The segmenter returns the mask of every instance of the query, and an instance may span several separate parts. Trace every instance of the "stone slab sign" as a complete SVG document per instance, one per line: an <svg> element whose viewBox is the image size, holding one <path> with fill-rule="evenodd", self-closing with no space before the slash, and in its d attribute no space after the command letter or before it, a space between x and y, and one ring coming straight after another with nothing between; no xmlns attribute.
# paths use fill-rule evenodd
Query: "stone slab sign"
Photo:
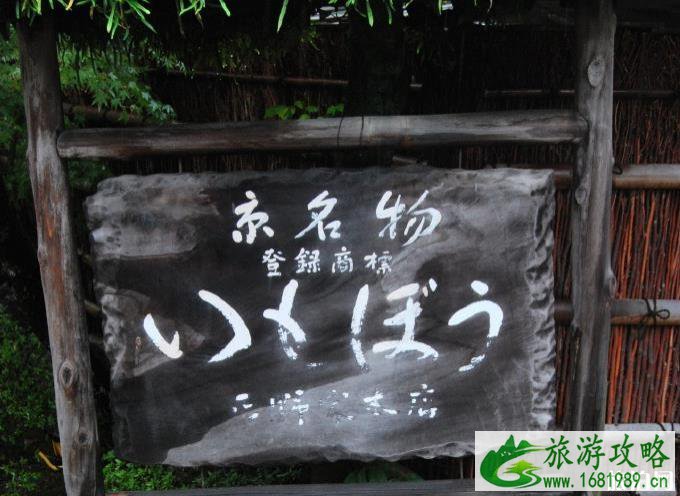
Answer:
<svg viewBox="0 0 680 496"><path fill-rule="evenodd" d="M131 461L185 466L343 459L371 460L464 455L472 452L475 430L526 430L551 428L555 411L553 291L552 262L554 195L551 172L510 170L456 171L422 167L397 169L328 170L322 169L219 174L126 176L105 180L86 204L96 276L96 292L104 314L104 342L111 365L111 396L116 454Z"/></svg>

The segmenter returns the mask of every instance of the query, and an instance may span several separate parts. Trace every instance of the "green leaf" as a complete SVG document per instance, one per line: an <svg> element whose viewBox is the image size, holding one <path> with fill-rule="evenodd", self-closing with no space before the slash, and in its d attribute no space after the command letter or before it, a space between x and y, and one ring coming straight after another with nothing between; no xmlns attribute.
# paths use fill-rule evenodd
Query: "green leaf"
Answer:
<svg viewBox="0 0 680 496"><path fill-rule="evenodd" d="M279 15L277 26L277 32L279 32L282 26L283 22L286 12L289 0L283 0L282 6Z"/></svg>
<svg viewBox="0 0 680 496"><path fill-rule="evenodd" d="M393 13L395 10L393 0L382 0L384 1L384 5L388 16L388 24L391 25L393 20ZM406 7L402 6L402 9Z"/></svg>
<svg viewBox="0 0 680 496"><path fill-rule="evenodd" d="M114 21L114 18L116 13L115 6L114 6L111 10L108 17L106 29L107 33L111 33Z"/></svg>
<svg viewBox="0 0 680 496"><path fill-rule="evenodd" d="M223 10L227 16L231 16L231 13L225 1L226 0L219 0L220 5Z"/></svg>
<svg viewBox="0 0 680 496"><path fill-rule="evenodd" d="M129 6L140 16L144 14L148 15L150 12L146 7L136 0L126 0Z"/></svg>
<svg viewBox="0 0 680 496"><path fill-rule="evenodd" d="M373 27L374 23L374 18L372 8L370 2L370 0L366 0L366 13L369 25L369 26Z"/></svg>
<svg viewBox="0 0 680 496"><path fill-rule="evenodd" d="M288 119L294 116L295 112L295 108L290 106L282 105L274 105L276 106L268 107L265 111L265 118L278 118L282 120Z"/></svg>
<svg viewBox="0 0 680 496"><path fill-rule="evenodd" d="M332 105L328 107L327 108L325 114L328 117L334 117L342 115L344 112L344 104L342 103L337 103L339 104Z"/></svg>
<svg viewBox="0 0 680 496"><path fill-rule="evenodd" d="M277 108L280 106L273 106L265 109L265 111L264 118L267 119L277 117L278 113L278 112Z"/></svg>

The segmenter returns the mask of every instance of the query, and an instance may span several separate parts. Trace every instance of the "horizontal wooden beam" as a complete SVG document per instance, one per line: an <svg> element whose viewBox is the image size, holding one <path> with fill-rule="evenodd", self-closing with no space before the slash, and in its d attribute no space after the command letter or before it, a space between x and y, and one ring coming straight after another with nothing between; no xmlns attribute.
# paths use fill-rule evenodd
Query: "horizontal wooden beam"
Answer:
<svg viewBox="0 0 680 496"><path fill-rule="evenodd" d="M261 486L250 486L216 489L192 489L161 491L149 491L111 493L107 496L269 496L273 495L280 496L478 496L489 495L502 496L508 493L498 492L474 492L474 479L455 479L445 480L410 482L344 484L312 484ZM526 492L525 494L534 494L545 496L564 494L547 492L536 493Z"/></svg>
<svg viewBox="0 0 680 496"><path fill-rule="evenodd" d="M611 312L611 325L634 325L643 324L647 326L680 326L680 300L661 299L657 300L631 299L619 299L613 301ZM572 307L570 302L566 300L557 300L554 312L556 324L561 325L569 325L572 318ZM652 315L656 309L656 318Z"/></svg>
<svg viewBox="0 0 680 496"><path fill-rule="evenodd" d="M548 97L552 96L573 98L576 92L572 89L507 89L505 90L485 90L483 94L485 98L491 99L496 98L527 98ZM613 95L615 99L667 99L680 98L680 91L676 90L640 89L635 90L614 90Z"/></svg>
<svg viewBox="0 0 680 496"><path fill-rule="evenodd" d="M560 110L539 110L432 115L348 117L285 121L230 122L203 124L178 124L154 127L126 128L77 129L62 132L58 140L58 150L61 158L90 158L127 159L153 156L248 152L335 150L363 148L409 148L469 144L518 143L578 143L587 131L586 123L574 111Z"/></svg>
<svg viewBox="0 0 680 496"><path fill-rule="evenodd" d="M627 299L625 300L613 300L612 307L612 316L611 321L612 325L636 325L641 324L663 326L676 326L680 325L680 300L669 300L665 299L659 300Z"/></svg>
<svg viewBox="0 0 680 496"><path fill-rule="evenodd" d="M621 190L637 189L642 190L653 190L662 189L673 190L680 189L680 164L645 164L643 165L633 165L624 167L621 172L612 174L612 185L614 189ZM545 168L554 170L555 187L562 190L572 188L572 168L568 166L556 165L558 166L544 165L509 164L508 167L524 169L536 169Z"/></svg>
<svg viewBox="0 0 680 496"><path fill-rule="evenodd" d="M219 79L243 83L266 84L276 84L288 86L308 88L314 87L345 89L348 85L348 80L323 78L267 75L229 73L214 71L194 71L188 72L173 70L168 70L156 69L151 71L160 75L166 75L180 77L193 78ZM423 88L421 83L411 83L409 88L413 91L419 91Z"/></svg>
<svg viewBox="0 0 680 496"><path fill-rule="evenodd" d="M615 173L612 175L613 183L613 187L620 190L625 189L680 189L680 164L650 164L646 165L640 165L625 167L620 174Z"/></svg>

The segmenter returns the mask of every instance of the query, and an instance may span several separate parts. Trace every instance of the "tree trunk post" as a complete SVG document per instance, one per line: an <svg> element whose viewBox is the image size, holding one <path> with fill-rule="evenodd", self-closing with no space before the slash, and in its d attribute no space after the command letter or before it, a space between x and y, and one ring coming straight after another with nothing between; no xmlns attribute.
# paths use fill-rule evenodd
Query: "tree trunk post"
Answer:
<svg viewBox="0 0 680 496"><path fill-rule="evenodd" d="M73 239L69 193L65 169L58 155L56 146L57 136L63 125L63 119L54 21L50 13L46 13L30 22L23 20L17 25L28 139L27 159L33 195L37 227L38 253L51 350L56 406L66 492L69 496L103 495L103 487L99 457L99 446L88 343L88 333L84 310L80 276Z"/></svg>
<svg viewBox="0 0 680 496"><path fill-rule="evenodd" d="M608 377L608 353L610 337L610 312L616 284L611 265L610 218L613 159L612 135L614 39L616 23L612 0L576 0L576 109L588 123L589 131L578 147L572 191L571 218L571 247L573 315L572 326L572 346L574 361L571 376L571 386L563 427L572 430L603 430L605 417Z"/></svg>

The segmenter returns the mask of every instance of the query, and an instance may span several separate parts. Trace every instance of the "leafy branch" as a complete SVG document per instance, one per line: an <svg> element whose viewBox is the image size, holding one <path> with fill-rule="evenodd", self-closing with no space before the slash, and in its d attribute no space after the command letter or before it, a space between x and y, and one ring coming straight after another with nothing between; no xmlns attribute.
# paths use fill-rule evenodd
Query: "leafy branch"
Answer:
<svg viewBox="0 0 680 496"><path fill-rule="evenodd" d="M41 15L46 8L53 10L57 5L68 11L78 8L88 8L91 17L98 15L106 19L106 31L113 38L120 29L126 30L129 26L129 18L136 19L153 32L156 32L149 20L151 12L150 0L16 0L16 18L21 18ZM367 19L368 25L373 26L375 19L374 10L379 3L385 8L390 24L395 10L395 0L328 0L328 5L335 6L343 6L347 10L352 9ZM192 14L200 20L202 12L208 8L218 6L224 15L231 16L231 12L227 0L176 0L179 15ZM289 0L281 0L281 7L279 13L277 25L277 32L282 28L289 4ZM437 9L441 14L443 0L437 0ZM415 0L407 0L408 5Z"/></svg>
<svg viewBox="0 0 680 496"><path fill-rule="evenodd" d="M106 18L106 30L113 39L119 28L127 29L127 22L130 17L135 18L153 32L156 32L148 19L151 12L149 4L151 0L17 0L16 7L16 18L29 17L42 14L45 6L52 10L59 5L69 12L75 7L89 8L90 16L99 15ZM201 12L208 7L207 0L177 0L178 12L180 16L191 12L200 19ZM219 6L225 15L230 16L231 12L225 0L218 0Z"/></svg>

